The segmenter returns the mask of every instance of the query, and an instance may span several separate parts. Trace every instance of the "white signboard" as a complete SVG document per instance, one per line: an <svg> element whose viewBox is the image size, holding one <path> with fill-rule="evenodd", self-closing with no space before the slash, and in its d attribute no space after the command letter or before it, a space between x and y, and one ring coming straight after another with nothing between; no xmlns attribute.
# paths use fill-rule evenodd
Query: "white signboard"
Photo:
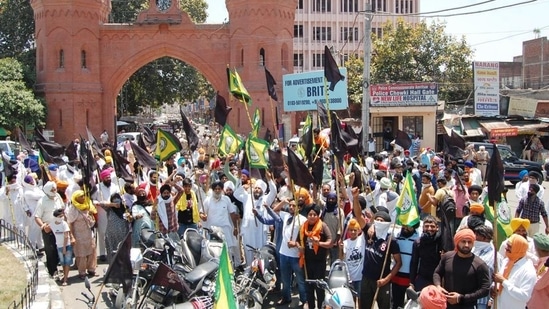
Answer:
<svg viewBox="0 0 549 309"><path fill-rule="evenodd" d="M347 79L338 82L333 91L329 91L324 85L330 86L329 82L325 82L324 71L315 71L303 73L283 75L284 112L295 111L317 110L317 100L324 104L326 99L326 95L325 91L328 91L329 104L323 105L330 110L344 110L348 107L347 84ZM347 77L347 72L346 68L339 68L340 72L343 76Z"/></svg>
<svg viewBox="0 0 549 309"><path fill-rule="evenodd" d="M535 115L538 103L537 99L526 98L522 97L511 97L510 100L508 112L508 115L519 115L525 117L535 117Z"/></svg>
<svg viewBox="0 0 549 309"><path fill-rule="evenodd" d="M476 61L473 63L474 85L474 99L475 115L490 116L500 115L499 86L499 62L486 62Z"/></svg>

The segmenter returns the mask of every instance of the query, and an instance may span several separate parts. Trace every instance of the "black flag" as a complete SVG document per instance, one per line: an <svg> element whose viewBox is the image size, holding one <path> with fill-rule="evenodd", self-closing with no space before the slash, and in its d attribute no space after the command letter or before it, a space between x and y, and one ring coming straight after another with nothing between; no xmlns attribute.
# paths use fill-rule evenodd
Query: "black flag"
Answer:
<svg viewBox="0 0 549 309"><path fill-rule="evenodd" d="M152 130L147 126L143 126L143 127L142 133L143 139L146 145L151 148L151 152L152 151L154 150L152 148L156 146L156 134L152 132Z"/></svg>
<svg viewBox="0 0 549 309"><path fill-rule="evenodd" d="M143 149L133 142L131 142L132 151L133 151L135 158L139 163L141 166L150 168L151 169L155 169L157 164L155 158L150 155L147 151Z"/></svg>
<svg viewBox="0 0 549 309"><path fill-rule="evenodd" d="M336 62L331 53L329 48L325 45L324 58L324 73L325 77L330 83L329 90L333 92L336 85L339 81L346 79L340 72Z"/></svg>
<svg viewBox="0 0 549 309"><path fill-rule="evenodd" d="M275 89L276 82L274 78L271 74L267 69L265 66L265 71L268 94L274 101L278 101L278 98L276 92L276 87Z"/></svg>
<svg viewBox="0 0 549 309"><path fill-rule="evenodd" d="M67 146L65 150L65 154L70 162L76 161L78 158L77 148L75 143L73 142L75 141L71 141L69 145Z"/></svg>
<svg viewBox="0 0 549 309"><path fill-rule="evenodd" d="M182 109L180 107L180 112L182 120L183 125L183 129L187 137L188 145L191 150L191 151L195 151L197 148L199 143L199 139L196 133L192 127L189 121L185 115Z"/></svg>
<svg viewBox="0 0 549 309"><path fill-rule="evenodd" d="M0 155L2 156L2 160L5 177L8 178L12 176L17 174L16 170L13 167L9 159L9 156L3 152Z"/></svg>
<svg viewBox="0 0 549 309"><path fill-rule="evenodd" d="M411 147L412 143L412 141L409 135L405 132L401 130L397 130L396 136L395 139L395 144L396 144L407 150Z"/></svg>
<svg viewBox="0 0 549 309"><path fill-rule="evenodd" d="M311 184L315 182L312 176L307 167L292 150L288 146L287 150L288 158L288 166L290 177L296 185L303 187L308 189Z"/></svg>
<svg viewBox="0 0 549 309"><path fill-rule="evenodd" d="M129 164L129 161L128 161L123 157L114 149L111 148L110 150L112 154L113 168L114 166L116 176L119 178L124 179L125 182L129 183L133 183L134 180L132 175L130 173L126 168L127 164Z"/></svg>
<svg viewBox="0 0 549 309"><path fill-rule="evenodd" d="M329 121L328 118L328 114L327 110L324 105L324 104L318 100L316 101L317 107L317 112L319 120L319 124L320 128L326 128L330 127Z"/></svg>
<svg viewBox="0 0 549 309"><path fill-rule="evenodd" d="M224 126L226 123L228 115L232 109L232 107L227 106L226 100L218 93L216 97L216 104L214 114L214 120L222 126Z"/></svg>
<svg viewBox="0 0 549 309"><path fill-rule="evenodd" d="M19 142L22 148L28 152L30 154L34 153L33 152L33 150L30 144L25 136L23 131L21 127L18 127L18 136Z"/></svg>
<svg viewBox="0 0 549 309"><path fill-rule="evenodd" d="M272 173L274 178L278 178L280 175L284 170L284 161L282 152L280 150L274 151L269 149L268 151L269 155L269 162L271 170Z"/></svg>
<svg viewBox="0 0 549 309"><path fill-rule="evenodd" d="M492 206L496 203L501 202L501 196L505 188L504 183L504 172L503 163L498 149L496 144L493 144L493 151L492 155L490 159L489 168L487 171L486 179L487 181L488 191L489 205Z"/></svg>
<svg viewBox="0 0 549 309"><path fill-rule="evenodd" d="M111 283L122 284L125 292L127 292L130 287L132 283L133 270L130 258L131 244L131 237L132 233L130 231L123 242L118 249L111 263L108 268L104 277L104 283Z"/></svg>

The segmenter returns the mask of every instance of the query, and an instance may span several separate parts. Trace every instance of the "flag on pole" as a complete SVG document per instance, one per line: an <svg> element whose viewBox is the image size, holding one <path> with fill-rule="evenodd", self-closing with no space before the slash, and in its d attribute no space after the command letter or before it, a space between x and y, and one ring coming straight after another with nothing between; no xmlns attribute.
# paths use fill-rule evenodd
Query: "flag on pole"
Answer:
<svg viewBox="0 0 549 309"><path fill-rule="evenodd" d="M497 233L497 241L494 245L498 251L502 242L510 236L513 232L510 223L511 219L513 215L509 206L505 200L500 196L500 202L498 202L496 206L498 211L497 216L497 226L493 228L498 230L494 232ZM489 199L487 195L483 202L484 210L484 214L487 221L494 222L494 210L489 203Z"/></svg>
<svg viewBox="0 0 549 309"><path fill-rule="evenodd" d="M496 203L501 202L501 196L505 188L504 181L504 169L502 160L498 149L496 144L493 144L493 152L490 158L489 167L487 171L486 180L487 180L489 205L492 206Z"/></svg>
<svg viewBox="0 0 549 309"><path fill-rule="evenodd" d="M317 107L318 120L319 119L318 125L321 129L330 127L328 116L328 112L323 103L319 102L321 101L319 100L316 101Z"/></svg>
<svg viewBox="0 0 549 309"><path fill-rule="evenodd" d="M412 145L412 141L409 135L405 132L401 130L397 130L397 133L395 139L395 144L399 145L400 146L404 149L406 150L410 149L411 145Z"/></svg>
<svg viewBox="0 0 549 309"><path fill-rule="evenodd" d="M197 148L199 143L199 139L195 131L192 127L188 119L185 115L182 108L180 106L180 112L182 120L183 130L187 136L187 140L189 148L191 151L195 151ZM182 148L180 145L180 149Z"/></svg>
<svg viewBox="0 0 549 309"><path fill-rule="evenodd" d="M314 183L314 179L307 167L299 157L288 147L287 150L288 169L290 174L290 179L292 179L296 185L307 188L313 183Z"/></svg>
<svg viewBox="0 0 549 309"><path fill-rule="evenodd" d="M17 172L10 162L10 158L7 154L2 151L1 156L2 156L2 160L3 170L6 178L8 178L12 176L17 174ZM4 182L7 183L7 181Z"/></svg>
<svg viewBox="0 0 549 309"><path fill-rule="evenodd" d="M258 108L256 108L253 116L252 123L252 136L257 137L259 133L261 122L260 112Z"/></svg>
<svg viewBox="0 0 549 309"><path fill-rule="evenodd" d="M251 168L255 168L264 169L268 168L268 157L269 143L265 141L254 136L250 135L246 142L246 153L248 157L248 161Z"/></svg>
<svg viewBox="0 0 549 309"><path fill-rule="evenodd" d="M160 161L165 161L173 155L181 150L180 143L179 141L174 139L174 136L165 131L161 129L157 129L157 146L155 152L155 158Z"/></svg>
<svg viewBox="0 0 549 309"><path fill-rule="evenodd" d="M216 97L216 102L214 114L214 120L222 126L224 126L226 123L229 112L233 109L229 105L228 107L225 99L218 93Z"/></svg>
<svg viewBox="0 0 549 309"><path fill-rule="evenodd" d="M229 86L229 90L232 95L240 101L246 104L251 105L252 100L248 92L242 83L241 79L237 71L231 72L230 68L227 68L228 82Z"/></svg>
<svg viewBox="0 0 549 309"><path fill-rule="evenodd" d="M18 139L21 146L24 149L30 154L33 153L33 149L27 139L21 127L19 127L17 128L18 134Z"/></svg>
<svg viewBox="0 0 549 309"><path fill-rule="evenodd" d="M303 147L304 152L303 156L303 160L306 161L311 159L311 155L313 151L313 143L314 145L313 136L312 119L310 114L308 114L305 120L305 122L302 130L303 134L301 138L301 143Z"/></svg>
<svg viewBox="0 0 549 309"><path fill-rule="evenodd" d="M219 262L219 267L216 279L216 285L214 297L214 309L236 309L237 307L236 299L233 290L234 273L232 267L231 262L229 258L226 241L224 242Z"/></svg>
<svg viewBox="0 0 549 309"><path fill-rule="evenodd" d="M151 169L155 169L157 164L155 158L152 157L149 153L149 152L133 142L130 143L130 144L135 157L135 158L141 166L150 168Z"/></svg>
<svg viewBox="0 0 549 309"><path fill-rule="evenodd" d="M333 92L336 85L339 81L346 79L340 72L336 62L332 55L328 46L325 46L324 57L324 73L325 77L330 83L329 90Z"/></svg>
<svg viewBox="0 0 549 309"><path fill-rule="evenodd" d="M396 220L396 224L399 225L413 226L419 223L420 219L418 212L418 209L416 197L414 189L414 182L412 178L411 173L407 173L404 185L403 191L400 196L397 202L396 206L397 216Z"/></svg>
<svg viewBox="0 0 549 309"><path fill-rule="evenodd" d="M236 134L228 124L225 124L221 133L219 141L218 148L219 153L225 156L229 154L237 154L241 147L243 142L241 138Z"/></svg>
<svg viewBox="0 0 549 309"><path fill-rule="evenodd" d="M276 92L276 87L275 89L276 82L274 78L271 74L267 69L265 66L265 71L268 94L274 101L278 101L278 98Z"/></svg>
<svg viewBox="0 0 549 309"><path fill-rule="evenodd" d="M126 292L131 286L133 273L132 264L130 259L131 243L132 234L130 231L126 236L124 241L120 245L114 257L105 274L104 279L104 283L113 283L122 284Z"/></svg>

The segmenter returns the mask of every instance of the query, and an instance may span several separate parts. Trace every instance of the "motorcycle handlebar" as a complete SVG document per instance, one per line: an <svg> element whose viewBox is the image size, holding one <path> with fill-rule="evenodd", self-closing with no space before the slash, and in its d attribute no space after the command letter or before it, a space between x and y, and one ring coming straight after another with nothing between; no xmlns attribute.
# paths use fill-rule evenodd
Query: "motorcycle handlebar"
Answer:
<svg viewBox="0 0 549 309"><path fill-rule="evenodd" d="M260 250L256 248L247 244L246 243L246 247L247 247L253 251L258 251Z"/></svg>
<svg viewBox="0 0 549 309"><path fill-rule="evenodd" d="M81 292L82 297L83 295L90 303L92 301L90 297L84 292Z"/></svg>

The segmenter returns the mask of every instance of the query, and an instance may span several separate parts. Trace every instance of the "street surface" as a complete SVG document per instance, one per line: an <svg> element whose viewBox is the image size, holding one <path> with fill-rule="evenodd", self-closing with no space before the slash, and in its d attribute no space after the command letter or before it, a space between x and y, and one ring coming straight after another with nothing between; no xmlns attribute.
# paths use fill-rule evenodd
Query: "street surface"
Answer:
<svg viewBox="0 0 549 309"><path fill-rule="evenodd" d="M71 270L68 281L69 285L67 286L61 286L59 282L60 287L66 308L84 308L84 304L76 300L77 297L81 298L80 293L86 290L84 286L84 281L78 278L76 270ZM286 307L276 307L275 303L279 300L280 294L276 293L269 294L264 304L263 308L296 308L299 303L297 292L296 289L292 295L293 301ZM99 263L97 271L97 276L89 279L93 289L92 290L97 296L102 282L102 277L108 266L106 263ZM101 295L99 295L99 300L96 308L100 309L109 308L113 308L112 304L112 300L108 295L109 288L103 288ZM513 215L514 215L518 202L514 192L514 186L507 182L507 187L509 190L507 194L507 199ZM547 204L549 201L549 183L544 181L543 185L545 189L543 200ZM540 231L542 231L545 227L542 222L540 225Z"/></svg>

